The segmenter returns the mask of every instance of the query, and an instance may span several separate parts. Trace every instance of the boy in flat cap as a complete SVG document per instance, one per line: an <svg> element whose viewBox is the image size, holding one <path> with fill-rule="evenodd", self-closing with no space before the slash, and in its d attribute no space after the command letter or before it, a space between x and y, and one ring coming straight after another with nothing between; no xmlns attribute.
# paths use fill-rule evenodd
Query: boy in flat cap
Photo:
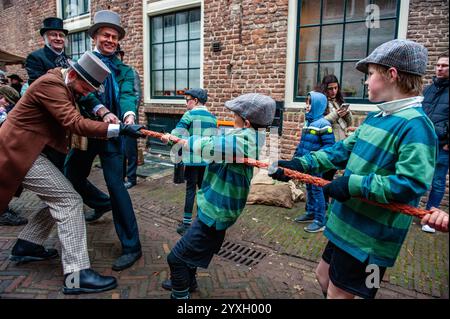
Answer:
<svg viewBox="0 0 450 319"><path fill-rule="evenodd" d="M412 217L365 203L360 198L383 203L397 202L417 206L421 197L431 185L434 170L437 144L437 139L432 123L423 111L421 103L422 77L425 73L427 64L427 48L417 43L406 40L393 40L378 46L368 57L355 64L358 70L368 74L367 80L369 100L378 103L379 112L370 113L354 134L331 147L288 161L279 161L278 166L293 169L302 172L322 172L332 169L345 169L343 176L336 179L324 187L324 192L335 199L329 212L329 216L324 234L329 240L316 271L316 275L325 296L331 299L352 299L355 295L364 298L374 298L386 268L394 265L411 223ZM276 179L285 179L283 168L273 169L271 176ZM371 280L378 278L377 283Z"/></svg>
<svg viewBox="0 0 450 319"><path fill-rule="evenodd" d="M176 244L167 258L171 271L170 282L163 282L163 288L172 287L171 299L189 299L189 292L195 290L197 286L195 275L197 267L207 268L213 257L220 249L223 243L226 231L230 227L235 223L245 207L250 188L250 184L253 174L253 168L236 159L240 158L257 159L259 153L264 144L265 130L258 133L258 129L267 127L272 123L275 112L275 101L267 96L250 92L225 103L226 107L234 113L234 129L222 135L198 138L191 136L185 144L194 148L182 148L202 155L203 161L214 162L207 166L201 189L197 192L197 217L181 239Z"/></svg>

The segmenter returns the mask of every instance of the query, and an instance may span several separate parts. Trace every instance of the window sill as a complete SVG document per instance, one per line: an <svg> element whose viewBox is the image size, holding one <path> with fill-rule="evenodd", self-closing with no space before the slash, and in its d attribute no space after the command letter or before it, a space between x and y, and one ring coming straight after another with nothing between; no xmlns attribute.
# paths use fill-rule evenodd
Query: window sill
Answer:
<svg viewBox="0 0 450 319"><path fill-rule="evenodd" d="M185 105L185 101L182 97L182 99L153 99L145 100L145 103L148 104L164 104L181 105Z"/></svg>
<svg viewBox="0 0 450 319"><path fill-rule="evenodd" d="M87 13L82 15L65 19L64 22L64 27L69 30L69 32L77 31L81 29L85 29L89 28L90 24L90 13Z"/></svg>
<svg viewBox="0 0 450 319"><path fill-rule="evenodd" d="M356 104L350 104L350 110L353 111L364 112L368 112L377 111L378 109L376 105L372 104L358 104L354 103ZM289 102L285 104L286 109L304 109L306 105L304 102Z"/></svg>

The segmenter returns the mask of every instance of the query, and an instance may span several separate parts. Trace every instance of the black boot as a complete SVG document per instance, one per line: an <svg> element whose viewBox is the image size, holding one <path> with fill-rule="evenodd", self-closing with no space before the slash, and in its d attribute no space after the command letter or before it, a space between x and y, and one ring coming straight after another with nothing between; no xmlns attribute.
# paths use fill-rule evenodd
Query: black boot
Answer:
<svg viewBox="0 0 450 319"><path fill-rule="evenodd" d="M40 261L44 260L51 259L58 257L58 253L56 249L45 249L44 246L33 243L22 239L18 239L12 250L10 258L11 261L20 262L25 262Z"/></svg>
<svg viewBox="0 0 450 319"><path fill-rule="evenodd" d="M63 293L66 294L96 293L113 289L117 287L117 281L115 277L111 276L104 276L99 274L95 271L91 269L86 269L68 274L67 273L64 277Z"/></svg>

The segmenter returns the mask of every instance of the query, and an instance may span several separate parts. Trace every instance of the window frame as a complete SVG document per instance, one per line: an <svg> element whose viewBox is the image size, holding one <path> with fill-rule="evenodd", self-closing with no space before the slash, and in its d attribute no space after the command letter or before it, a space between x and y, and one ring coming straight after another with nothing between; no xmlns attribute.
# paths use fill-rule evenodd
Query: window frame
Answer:
<svg viewBox="0 0 450 319"><path fill-rule="evenodd" d="M77 4L80 1L87 1L87 4L85 9L86 11L77 15L68 17L65 17L64 2L70 1L68 0L57 0L59 3L61 9L60 13L61 13L60 15L63 20L67 20L76 19L85 15L90 14L91 1L89 0L77 0Z"/></svg>
<svg viewBox="0 0 450 319"><path fill-rule="evenodd" d="M82 30L70 31L66 38L66 42L65 51L68 56L72 59L73 59L73 51L68 54L67 50L69 42L70 41L69 38L75 34L84 33L85 33L85 38L84 40L86 44L87 44L88 41L89 45L86 47L86 51L82 52L81 51L80 57L84 52L89 51L93 50L92 49L92 40L87 32L89 30L86 29ZM78 49L79 49L81 41L77 41L78 45Z"/></svg>
<svg viewBox="0 0 450 319"><path fill-rule="evenodd" d="M342 72L345 62L355 62L359 59L344 59L345 39L345 27L351 24L365 22L366 18L357 20L345 21L347 14L347 1L344 2L343 17L340 22L323 23L323 18L324 0L319 1L321 10L319 23L300 25L301 9L301 0L289 0L289 20L288 24L295 29L292 31L288 32L288 36L286 82L286 90L285 99L287 102L287 107L303 107L306 96L298 96L299 65L304 64L310 64L318 67L316 82L320 83L320 65L324 63L339 63L340 71L339 80L342 84ZM340 60L321 60L321 52L322 43L321 39L323 26L342 25L341 54ZM314 26L319 27L319 50L317 60L305 61L299 62L299 58L300 42L299 38L300 34L300 29ZM395 24L393 39L406 38L406 28L408 21L409 0L397 0L395 16L392 16L380 18L380 21L393 20ZM347 101L358 106L359 109L365 109L372 104L367 98L355 97L346 97ZM367 33L366 46L366 53L370 45L370 28ZM373 4L373 0L370 0L369 4ZM291 46L289 39L293 41ZM364 87L364 95L366 91L366 87Z"/></svg>
<svg viewBox="0 0 450 319"><path fill-rule="evenodd" d="M162 91L164 92L165 79L164 76L165 71L173 71L174 73L175 95L177 91L177 71L182 70L187 71L187 87L189 88L190 75L189 75L191 70L198 70L200 75L199 82L201 82L202 40L202 28L200 24L200 34L198 38L190 38L190 23L187 24L187 31L188 35L187 39L181 40L177 40L177 32L176 15L180 13L184 13L198 10L200 15L200 21L202 17L201 7L197 6L197 7L186 8L163 13L151 16L149 20L149 26L148 30L149 34L149 70L150 84L149 88L150 92L150 98L153 100L157 99L160 100L185 100L182 95L167 96L161 95L153 95L154 89L153 76L154 72L163 72ZM177 44L182 42L187 43L187 68L177 68ZM164 41L164 17L174 15L174 41ZM199 67L190 68L190 43L193 41L199 41L200 48ZM164 45L169 43L174 43L174 68L164 68ZM153 19L161 17L163 22L162 33L162 41L154 43L152 37L152 31ZM162 45L162 68L158 69L153 69L153 58L152 54L154 45Z"/></svg>

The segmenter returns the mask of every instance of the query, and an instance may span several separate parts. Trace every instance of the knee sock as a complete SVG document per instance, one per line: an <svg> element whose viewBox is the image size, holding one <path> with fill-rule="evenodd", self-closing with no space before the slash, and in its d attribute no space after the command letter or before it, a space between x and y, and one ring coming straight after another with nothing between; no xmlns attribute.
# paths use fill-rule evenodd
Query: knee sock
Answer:
<svg viewBox="0 0 450 319"><path fill-rule="evenodd" d="M171 298L172 299L190 299L189 293L189 289L184 289L186 290L179 291L172 289Z"/></svg>
<svg viewBox="0 0 450 319"><path fill-rule="evenodd" d="M187 212L184 213L183 222L184 224L189 225L192 223L192 213L185 213Z"/></svg>

